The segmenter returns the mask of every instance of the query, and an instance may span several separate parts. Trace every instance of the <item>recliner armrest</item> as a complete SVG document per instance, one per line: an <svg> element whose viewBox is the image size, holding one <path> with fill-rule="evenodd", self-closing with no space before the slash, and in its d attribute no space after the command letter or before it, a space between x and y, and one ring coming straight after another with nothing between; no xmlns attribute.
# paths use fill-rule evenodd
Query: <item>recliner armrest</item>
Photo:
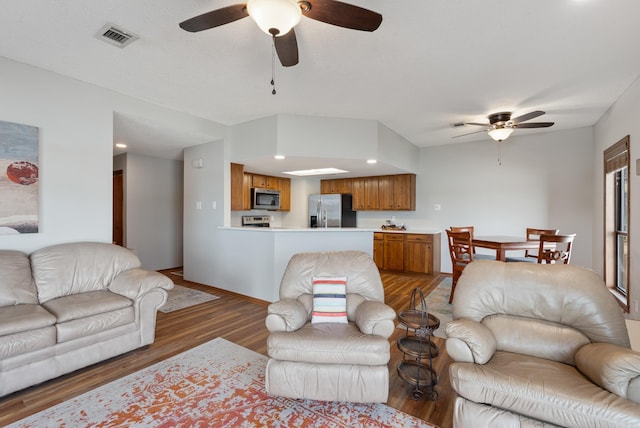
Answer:
<svg viewBox="0 0 640 428"><path fill-rule="evenodd" d="M640 354L630 349L607 343L591 343L584 346L577 351L575 358L578 370L599 386L623 398L640 403Z"/></svg>
<svg viewBox="0 0 640 428"><path fill-rule="evenodd" d="M356 307L355 320L356 324L362 333L367 334L372 334L388 338L394 331L396 314L394 310L383 302L377 301L364 301Z"/></svg>
<svg viewBox="0 0 640 428"><path fill-rule="evenodd" d="M268 314L265 321L265 325L270 332L285 331L294 331L300 329L309 319L309 313L302 303L293 299L285 299L272 303L268 306Z"/></svg>
<svg viewBox="0 0 640 428"><path fill-rule="evenodd" d="M109 291L121 295L130 299L135 300L149 291L156 288L161 288L165 290L171 290L174 286L173 282L166 276L160 273L139 268L135 268L123 272L117 275L108 287Z"/></svg>
<svg viewBox="0 0 640 428"><path fill-rule="evenodd" d="M467 318L462 318L446 323L445 332L447 336L446 345L447 352L454 361L471 362L479 364L485 364L492 358L496 350L497 344L492 332L486 327L480 323Z"/></svg>

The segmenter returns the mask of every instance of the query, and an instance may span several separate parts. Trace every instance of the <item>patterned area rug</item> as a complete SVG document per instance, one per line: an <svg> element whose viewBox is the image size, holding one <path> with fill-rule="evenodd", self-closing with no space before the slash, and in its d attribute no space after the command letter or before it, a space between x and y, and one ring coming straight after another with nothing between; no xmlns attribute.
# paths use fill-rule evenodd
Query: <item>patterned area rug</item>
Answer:
<svg viewBox="0 0 640 428"><path fill-rule="evenodd" d="M265 391L264 380L266 357L223 339L219 338L79 396L17 422L9 427L43 427L47 426L88 427L324 427L437 427L383 404L361 404L298 400L271 396Z"/></svg>
<svg viewBox="0 0 640 428"><path fill-rule="evenodd" d="M160 312L167 313L202 303L214 300L219 298L219 296L214 295L204 292L175 284L173 289L168 291L168 299L164 306L159 309Z"/></svg>
<svg viewBox="0 0 640 428"><path fill-rule="evenodd" d="M437 337L446 338L444 331L445 324L452 320L452 305L448 303L451 290L452 281L449 276L441 281L433 291L429 295L425 296L425 300L427 307L428 313L432 314L439 318L440 322L440 327L433 332L433 335ZM406 328L404 324L400 323L397 328Z"/></svg>

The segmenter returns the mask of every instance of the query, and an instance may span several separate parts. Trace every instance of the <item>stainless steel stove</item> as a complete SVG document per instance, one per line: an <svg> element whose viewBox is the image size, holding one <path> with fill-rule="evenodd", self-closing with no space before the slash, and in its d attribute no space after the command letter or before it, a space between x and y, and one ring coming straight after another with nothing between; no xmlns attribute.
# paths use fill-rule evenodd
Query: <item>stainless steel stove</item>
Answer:
<svg viewBox="0 0 640 428"><path fill-rule="evenodd" d="M242 227L270 227L270 215L265 215L263 216L242 216Z"/></svg>

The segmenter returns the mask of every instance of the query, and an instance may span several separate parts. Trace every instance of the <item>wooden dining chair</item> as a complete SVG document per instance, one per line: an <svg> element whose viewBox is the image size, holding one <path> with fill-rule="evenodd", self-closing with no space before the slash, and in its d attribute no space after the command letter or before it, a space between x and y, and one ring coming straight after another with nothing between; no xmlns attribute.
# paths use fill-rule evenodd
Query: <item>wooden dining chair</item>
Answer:
<svg viewBox="0 0 640 428"><path fill-rule="evenodd" d="M559 229L548 229L526 228L526 236L528 241L538 241L541 235L556 235L559 233ZM536 263L538 260L538 250L525 250L524 257L508 257L504 260L507 262L527 262Z"/></svg>
<svg viewBox="0 0 640 428"><path fill-rule="evenodd" d="M537 260L539 264L547 264L560 263L569 264L570 261L572 245L576 234L563 235L555 234L542 234L540 237L540 242Z"/></svg>
<svg viewBox="0 0 640 428"><path fill-rule="evenodd" d="M454 231L448 228L447 232L448 242L452 265L452 286L449 301L451 303L454 295L455 289L458 279L467 265L473 261L474 256L472 246L471 231Z"/></svg>
<svg viewBox="0 0 640 428"><path fill-rule="evenodd" d="M454 226L450 226L450 230L453 232L470 232L471 241L474 237L474 226L460 226L456 227ZM472 246L473 256L478 259L482 259L495 260L495 255L483 254L477 253L476 247Z"/></svg>

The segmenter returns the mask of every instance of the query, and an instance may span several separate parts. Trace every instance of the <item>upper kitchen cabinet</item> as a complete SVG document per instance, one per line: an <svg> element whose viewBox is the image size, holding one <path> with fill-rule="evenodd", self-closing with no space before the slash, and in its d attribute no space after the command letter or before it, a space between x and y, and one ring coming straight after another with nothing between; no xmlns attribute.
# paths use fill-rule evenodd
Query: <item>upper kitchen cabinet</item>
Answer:
<svg viewBox="0 0 640 428"><path fill-rule="evenodd" d="M231 211L237 211L245 209L244 202L244 166L240 164L232 163L230 164L231 178Z"/></svg>
<svg viewBox="0 0 640 428"><path fill-rule="evenodd" d="M289 178L276 177L250 173L244 171L244 165L235 163L230 163L231 179L231 211L245 211L251 209L251 188L264 188L280 191L280 211L290 211L290 192L291 186Z"/></svg>
<svg viewBox="0 0 640 428"><path fill-rule="evenodd" d="M342 179L321 180L321 193L351 193L353 197L353 209L358 211L369 210L415 210L416 198L416 174L399 174L394 175L362 177Z"/></svg>
<svg viewBox="0 0 640 428"><path fill-rule="evenodd" d="M252 178L252 186L250 187L257 188L261 188L274 190L278 190L279 182L279 177L275 177L258 174L251 174Z"/></svg>
<svg viewBox="0 0 640 428"><path fill-rule="evenodd" d="M289 178L278 177L278 189L280 192L280 211L290 211L291 207L291 199L290 195L291 183L291 179Z"/></svg>
<svg viewBox="0 0 640 428"><path fill-rule="evenodd" d="M343 179L339 179L321 180L321 194L352 194L352 179L348 178Z"/></svg>
<svg viewBox="0 0 640 428"><path fill-rule="evenodd" d="M398 175L381 176L378 181L379 191L379 206L381 210L415 210L416 178L415 174L402 174Z"/></svg>

